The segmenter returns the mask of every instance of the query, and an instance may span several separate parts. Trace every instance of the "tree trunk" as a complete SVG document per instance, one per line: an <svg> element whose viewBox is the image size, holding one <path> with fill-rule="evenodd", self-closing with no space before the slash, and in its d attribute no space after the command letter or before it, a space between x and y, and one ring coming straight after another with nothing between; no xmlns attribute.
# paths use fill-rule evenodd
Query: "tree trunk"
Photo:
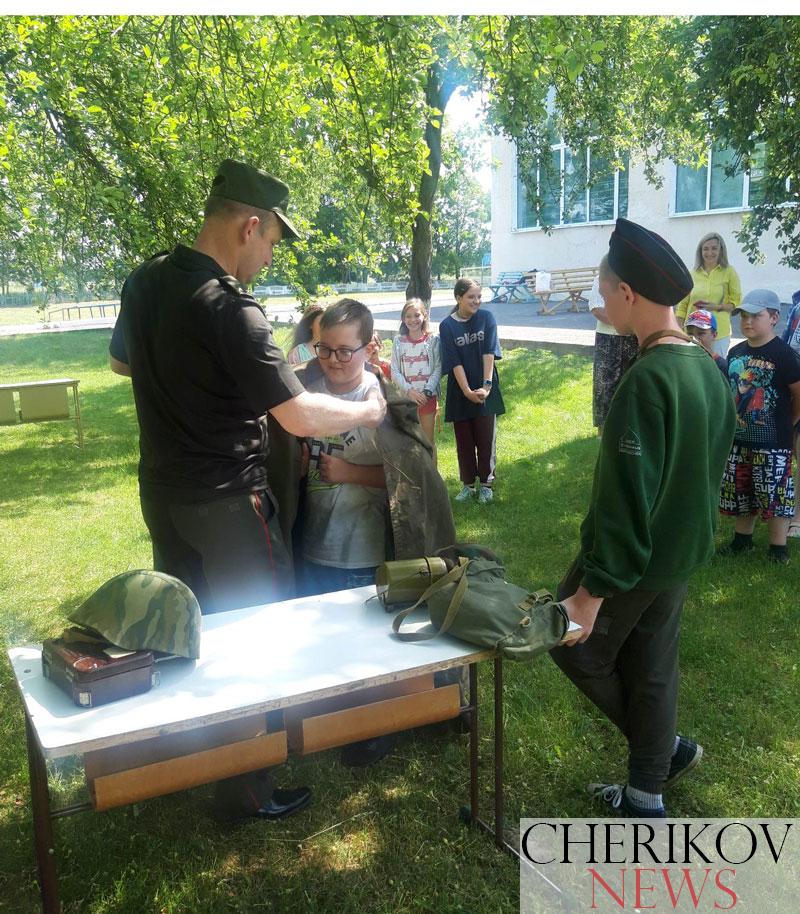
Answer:
<svg viewBox="0 0 800 914"><path fill-rule="evenodd" d="M426 100L429 106L437 108L443 113L435 118L439 126L434 126L430 119L426 125L425 138L429 153L428 163L430 174L423 174L419 192L420 208L413 224L410 269L410 278L406 291L406 298L418 297L429 305L432 292L431 274L432 248L431 223L434 203L441 167L441 134L445 108L457 84L455 68L438 60L429 68L426 89Z"/></svg>

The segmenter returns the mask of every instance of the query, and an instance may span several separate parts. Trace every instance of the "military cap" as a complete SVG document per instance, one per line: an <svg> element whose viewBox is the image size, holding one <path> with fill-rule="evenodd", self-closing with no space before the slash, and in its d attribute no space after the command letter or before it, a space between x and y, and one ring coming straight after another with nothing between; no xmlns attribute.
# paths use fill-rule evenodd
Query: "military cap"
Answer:
<svg viewBox="0 0 800 914"><path fill-rule="evenodd" d="M289 189L287 185L275 177L250 165L231 159L225 159L220 166L211 186L210 197L220 197L275 213L282 225L284 237L299 238L299 233L286 214L289 196Z"/></svg>
<svg viewBox="0 0 800 914"><path fill-rule="evenodd" d="M673 306L687 296L693 288L693 279L682 260L668 243L658 235L642 226L623 218L619 218L609 241L608 264L615 274L641 296L661 305Z"/></svg>

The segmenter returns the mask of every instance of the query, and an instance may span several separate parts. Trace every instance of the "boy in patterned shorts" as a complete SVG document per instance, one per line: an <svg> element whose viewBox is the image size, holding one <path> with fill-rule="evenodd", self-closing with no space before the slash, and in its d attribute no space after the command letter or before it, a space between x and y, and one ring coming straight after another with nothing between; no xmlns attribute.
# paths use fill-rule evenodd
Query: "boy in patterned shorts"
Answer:
<svg viewBox="0 0 800 914"><path fill-rule="evenodd" d="M792 450L794 425L800 418L800 360L790 347L775 335L774 330L780 316L780 301L773 291L760 289L749 292L732 314L741 316L741 331L746 340L730 349L728 360L728 379L736 402L737 424L732 448L723 477L720 500L721 514L736 517L734 539L721 553L734 556L753 549L753 533L758 515L767 522L769 537L768 559L779 564L788 564L787 536L788 524L794 513L794 490L792 474Z"/></svg>

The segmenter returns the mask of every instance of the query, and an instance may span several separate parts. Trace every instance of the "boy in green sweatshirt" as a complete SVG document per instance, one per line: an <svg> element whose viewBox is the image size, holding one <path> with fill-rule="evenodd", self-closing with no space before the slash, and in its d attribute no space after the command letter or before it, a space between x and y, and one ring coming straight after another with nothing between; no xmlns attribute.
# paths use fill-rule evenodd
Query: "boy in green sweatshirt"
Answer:
<svg viewBox="0 0 800 914"><path fill-rule="evenodd" d="M661 792L698 764L703 748L677 733L678 645L681 614L690 575L713 555L719 486L735 428L735 412L731 395L715 363L680 330L671 308L692 289L692 276L667 242L641 226L619 218L600 268L600 289L608 316L619 333L634 333L639 341L639 355L619 384L608 414L595 471L589 508L580 532L580 552L558 588L570 618L584 628L584 635L575 646L555 648L550 654L562 670L626 736L629 747L628 784L593 784L589 789L610 803L616 815L642 818L666 816ZM692 485L686 487L686 466L693 466Z"/></svg>

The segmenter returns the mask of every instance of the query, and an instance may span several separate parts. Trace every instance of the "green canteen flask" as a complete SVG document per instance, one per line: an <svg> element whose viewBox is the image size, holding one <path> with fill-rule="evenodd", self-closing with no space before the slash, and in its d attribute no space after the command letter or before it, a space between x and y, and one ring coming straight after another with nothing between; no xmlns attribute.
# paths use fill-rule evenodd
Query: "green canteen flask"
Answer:
<svg viewBox="0 0 800 914"><path fill-rule="evenodd" d="M414 603L428 587L447 573L448 569L443 559L436 557L421 557L423 558L389 561L377 567L375 579L377 594L384 606L400 603Z"/></svg>

